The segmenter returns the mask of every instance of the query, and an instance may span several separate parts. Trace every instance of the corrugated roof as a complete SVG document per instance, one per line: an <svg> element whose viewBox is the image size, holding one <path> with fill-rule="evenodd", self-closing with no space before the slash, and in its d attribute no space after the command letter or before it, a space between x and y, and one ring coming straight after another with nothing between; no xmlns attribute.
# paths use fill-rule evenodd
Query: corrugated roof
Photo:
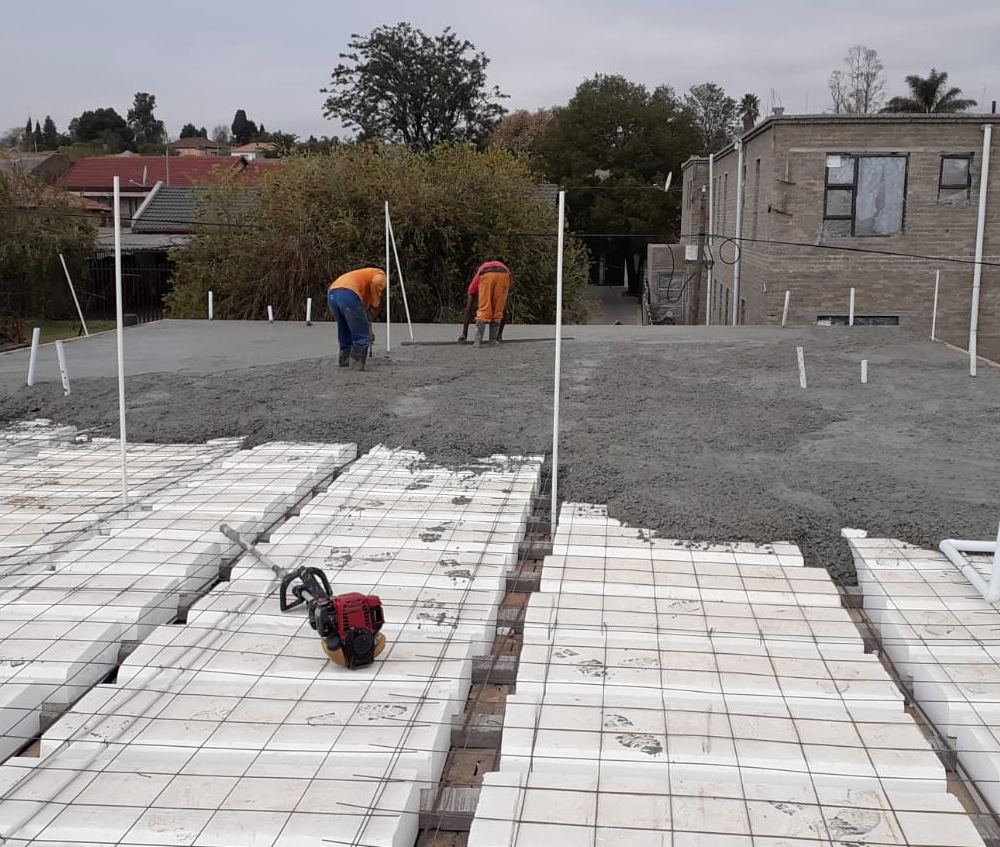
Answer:
<svg viewBox="0 0 1000 847"><path fill-rule="evenodd" d="M165 251L186 245L190 240L190 235L180 234L123 233L121 237L122 253L149 252ZM114 252L114 234L103 233L97 236L96 247L99 252Z"/></svg>
<svg viewBox="0 0 1000 847"><path fill-rule="evenodd" d="M230 211L230 220L222 222L204 212L203 201L210 189L205 186L167 186L161 184L153 191L145 204L137 211L132 220L132 233L192 233L207 225L235 222L243 224L256 208L258 193L257 189L250 189L240 194Z"/></svg>
<svg viewBox="0 0 1000 847"><path fill-rule="evenodd" d="M143 185L144 168L146 177L145 187L151 188L158 181L166 182L167 170L165 157L155 156L134 156L126 158L109 157L87 157L77 162L57 183L62 188L78 191L112 191L114 176L119 176L122 190L134 191ZM242 158L225 156L185 157L180 156L169 159L170 185L205 185L212 184L229 171L243 172L249 181L254 181L266 168L281 167L280 160L271 160L248 162Z"/></svg>

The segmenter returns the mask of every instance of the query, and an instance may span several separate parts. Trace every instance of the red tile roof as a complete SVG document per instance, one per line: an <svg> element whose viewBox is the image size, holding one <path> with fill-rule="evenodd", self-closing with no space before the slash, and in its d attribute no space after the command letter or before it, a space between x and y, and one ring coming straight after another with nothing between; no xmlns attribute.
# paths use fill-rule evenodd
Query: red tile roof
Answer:
<svg viewBox="0 0 1000 847"><path fill-rule="evenodd" d="M136 191L142 186L144 167L146 171L145 187L151 190L158 180L166 182L166 162L163 156L84 157L56 182L59 187L74 191L110 191L113 186L113 176L119 176L122 191ZM233 170L244 173L250 182L257 182L262 172L267 168L281 165L279 161L248 162L241 158L228 156L180 157L169 157L170 185L205 185L214 183L223 173Z"/></svg>

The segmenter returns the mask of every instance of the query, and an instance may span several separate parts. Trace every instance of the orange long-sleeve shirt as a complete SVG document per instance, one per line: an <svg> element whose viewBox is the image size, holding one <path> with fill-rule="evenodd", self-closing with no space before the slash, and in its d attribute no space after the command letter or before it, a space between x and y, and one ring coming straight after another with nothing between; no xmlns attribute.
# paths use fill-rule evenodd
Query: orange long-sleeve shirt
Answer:
<svg viewBox="0 0 1000 847"><path fill-rule="evenodd" d="M330 285L330 289L350 289L357 294L365 309L380 307L383 293L386 287L386 276L383 270L376 268L364 268L349 272L340 276Z"/></svg>

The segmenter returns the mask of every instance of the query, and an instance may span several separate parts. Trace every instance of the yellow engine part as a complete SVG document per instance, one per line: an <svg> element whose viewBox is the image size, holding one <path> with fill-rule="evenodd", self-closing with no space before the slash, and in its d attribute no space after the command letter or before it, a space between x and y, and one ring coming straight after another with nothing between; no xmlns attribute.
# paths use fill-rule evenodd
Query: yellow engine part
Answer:
<svg viewBox="0 0 1000 847"><path fill-rule="evenodd" d="M332 652L328 647L324 639L320 639L323 651L334 662L342 666L347 667L347 662L341 647ZM386 637L381 633L377 633L374 651L374 656L378 656L384 649L386 645Z"/></svg>

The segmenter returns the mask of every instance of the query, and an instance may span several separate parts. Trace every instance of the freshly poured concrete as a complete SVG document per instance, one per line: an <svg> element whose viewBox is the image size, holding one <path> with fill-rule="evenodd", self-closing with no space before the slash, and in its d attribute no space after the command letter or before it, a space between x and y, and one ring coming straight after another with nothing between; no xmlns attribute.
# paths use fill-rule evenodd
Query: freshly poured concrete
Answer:
<svg viewBox="0 0 1000 847"><path fill-rule="evenodd" d="M936 753L903 707L903 697L875 655L868 654L826 571L804 567L794 546L699 545L666 539L610 521L599 507L564 504L552 555L545 560L542 591L530 598L515 694L507 699L499 771L486 776L468 847L668 845L675 847L774 847L869 844L980 847L983 842L957 800L946 791L946 774Z"/></svg>
<svg viewBox="0 0 1000 847"><path fill-rule="evenodd" d="M869 538L860 530L843 531L853 551L867 615L877 629L882 649L903 677L912 678L913 698L957 753L958 760L995 811L1000 809L1000 608L986 602L965 577L940 551L917 548L894 539ZM991 557L971 557L988 580Z"/></svg>
<svg viewBox="0 0 1000 847"><path fill-rule="evenodd" d="M0 769L0 834L11 844L69 841L161 845L310 845L322 843L410 847L416 839L419 789L437 783L451 742L451 718L465 707L470 684L472 659L492 640L506 573L515 562L538 481L540 461L496 457L458 471L434 467L413 452L378 449L356 461L259 548L280 566L312 565L325 569L336 591L372 591L384 600L388 646L372 667L351 672L327 661L301 607L283 615L279 610L274 573L247 555L234 566L230 581L217 585L190 610L186 626L158 626L120 667L115 684L98 685L40 739L40 759L14 758Z"/></svg>

